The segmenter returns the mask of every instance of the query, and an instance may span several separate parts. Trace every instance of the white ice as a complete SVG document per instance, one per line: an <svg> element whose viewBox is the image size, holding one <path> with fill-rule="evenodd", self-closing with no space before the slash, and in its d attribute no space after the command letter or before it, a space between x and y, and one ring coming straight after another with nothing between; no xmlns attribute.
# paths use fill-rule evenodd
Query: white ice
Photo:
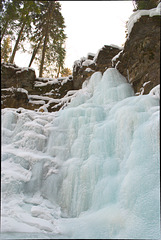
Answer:
<svg viewBox="0 0 161 240"><path fill-rule="evenodd" d="M51 239L136 239L160 239L160 196L159 129L159 99L149 94L145 95L135 96L132 87L117 69L107 69L103 75L99 72L94 73L89 81L84 81L83 88L76 92L69 105L63 110L54 113L38 112L22 109L2 109L2 115L2 235L2 239L32 238Z"/></svg>

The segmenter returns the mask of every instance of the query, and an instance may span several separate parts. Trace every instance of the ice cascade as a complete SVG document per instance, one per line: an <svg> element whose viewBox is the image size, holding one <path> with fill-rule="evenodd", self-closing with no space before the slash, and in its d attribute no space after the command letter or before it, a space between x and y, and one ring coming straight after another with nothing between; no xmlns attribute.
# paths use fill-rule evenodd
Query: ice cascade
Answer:
<svg viewBox="0 0 161 240"><path fill-rule="evenodd" d="M24 239L37 237L53 239L64 238L81 239L160 239L160 195L159 134L159 99L150 95L135 96L132 87L120 73L115 68L108 68L103 75L98 71L92 75L89 81L84 82L83 88L77 92L77 95L65 109L55 113L40 113L23 109L3 109L2 114L2 210L2 233L3 239L14 239L18 236Z"/></svg>

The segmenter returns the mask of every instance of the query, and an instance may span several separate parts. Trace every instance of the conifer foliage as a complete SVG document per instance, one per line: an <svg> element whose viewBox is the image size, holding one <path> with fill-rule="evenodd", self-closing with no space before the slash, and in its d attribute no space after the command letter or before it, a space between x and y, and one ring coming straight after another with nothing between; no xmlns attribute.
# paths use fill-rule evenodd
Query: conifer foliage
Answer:
<svg viewBox="0 0 161 240"><path fill-rule="evenodd" d="M12 49L11 44L11 40L9 36L5 38L1 46L1 61L6 62L8 62L9 58L9 56L11 53Z"/></svg>
<svg viewBox="0 0 161 240"><path fill-rule="evenodd" d="M158 0L133 0L134 7L135 7L134 11L139 10L147 9L151 9L157 7L157 6L159 2Z"/></svg>
<svg viewBox="0 0 161 240"><path fill-rule="evenodd" d="M39 66L39 76L42 77L44 70L47 70L50 65L54 64L58 75L59 75L60 69L63 69L64 61L66 52L65 49L65 42L66 36L64 32L65 26L63 17L61 13L61 4L57 1L48 1L6 0L2 0L1 9L2 12L1 17L1 42L6 40L9 36L12 40L15 39L13 50L9 60L10 63L13 63L17 50L21 49L24 50L24 42L29 42L32 50L31 53L31 59L29 63L29 67L32 65L33 61L37 59L37 63Z"/></svg>

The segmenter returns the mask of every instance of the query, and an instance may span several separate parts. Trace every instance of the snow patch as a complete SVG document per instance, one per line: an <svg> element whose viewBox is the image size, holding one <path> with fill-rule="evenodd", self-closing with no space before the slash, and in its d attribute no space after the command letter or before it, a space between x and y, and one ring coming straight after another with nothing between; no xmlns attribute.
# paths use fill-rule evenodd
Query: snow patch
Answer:
<svg viewBox="0 0 161 240"><path fill-rule="evenodd" d="M95 71L90 68L86 68L85 71L88 72L93 72Z"/></svg>
<svg viewBox="0 0 161 240"><path fill-rule="evenodd" d="M118 57L119 59L120 54L124 51L122 49L118 54L113 57L111 61L112 61L112 67L114 67L114 62L115 62ZM116 64L117 66L117 63Z"/></svg>
<svg viewBox="0 0 161 240"><path fill-rule="evenodd" d="M88 59L86 60L82 63L82 66L88 66L92 64L93 64L93 60Z"/></svg>

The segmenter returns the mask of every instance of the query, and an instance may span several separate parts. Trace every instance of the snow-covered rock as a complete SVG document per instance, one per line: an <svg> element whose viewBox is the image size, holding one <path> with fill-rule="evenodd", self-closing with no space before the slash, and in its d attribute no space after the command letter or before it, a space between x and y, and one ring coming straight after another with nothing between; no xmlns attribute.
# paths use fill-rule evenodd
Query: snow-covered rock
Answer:
<svg viewBox="0 0 161 240"><path fill-rule="evenodd" d="M119 54L115 56L112 60L113 66L119 70L121 74L126 77L127 81L129 81L133 86L136 95L144 94L148 94L150 91L152 89L160 83L160 15L159 11L161 4L159 4L157 8L148 10L139 10L133 13L130 18L128 24L128 37L125 43L124 48Z"/></svg>

